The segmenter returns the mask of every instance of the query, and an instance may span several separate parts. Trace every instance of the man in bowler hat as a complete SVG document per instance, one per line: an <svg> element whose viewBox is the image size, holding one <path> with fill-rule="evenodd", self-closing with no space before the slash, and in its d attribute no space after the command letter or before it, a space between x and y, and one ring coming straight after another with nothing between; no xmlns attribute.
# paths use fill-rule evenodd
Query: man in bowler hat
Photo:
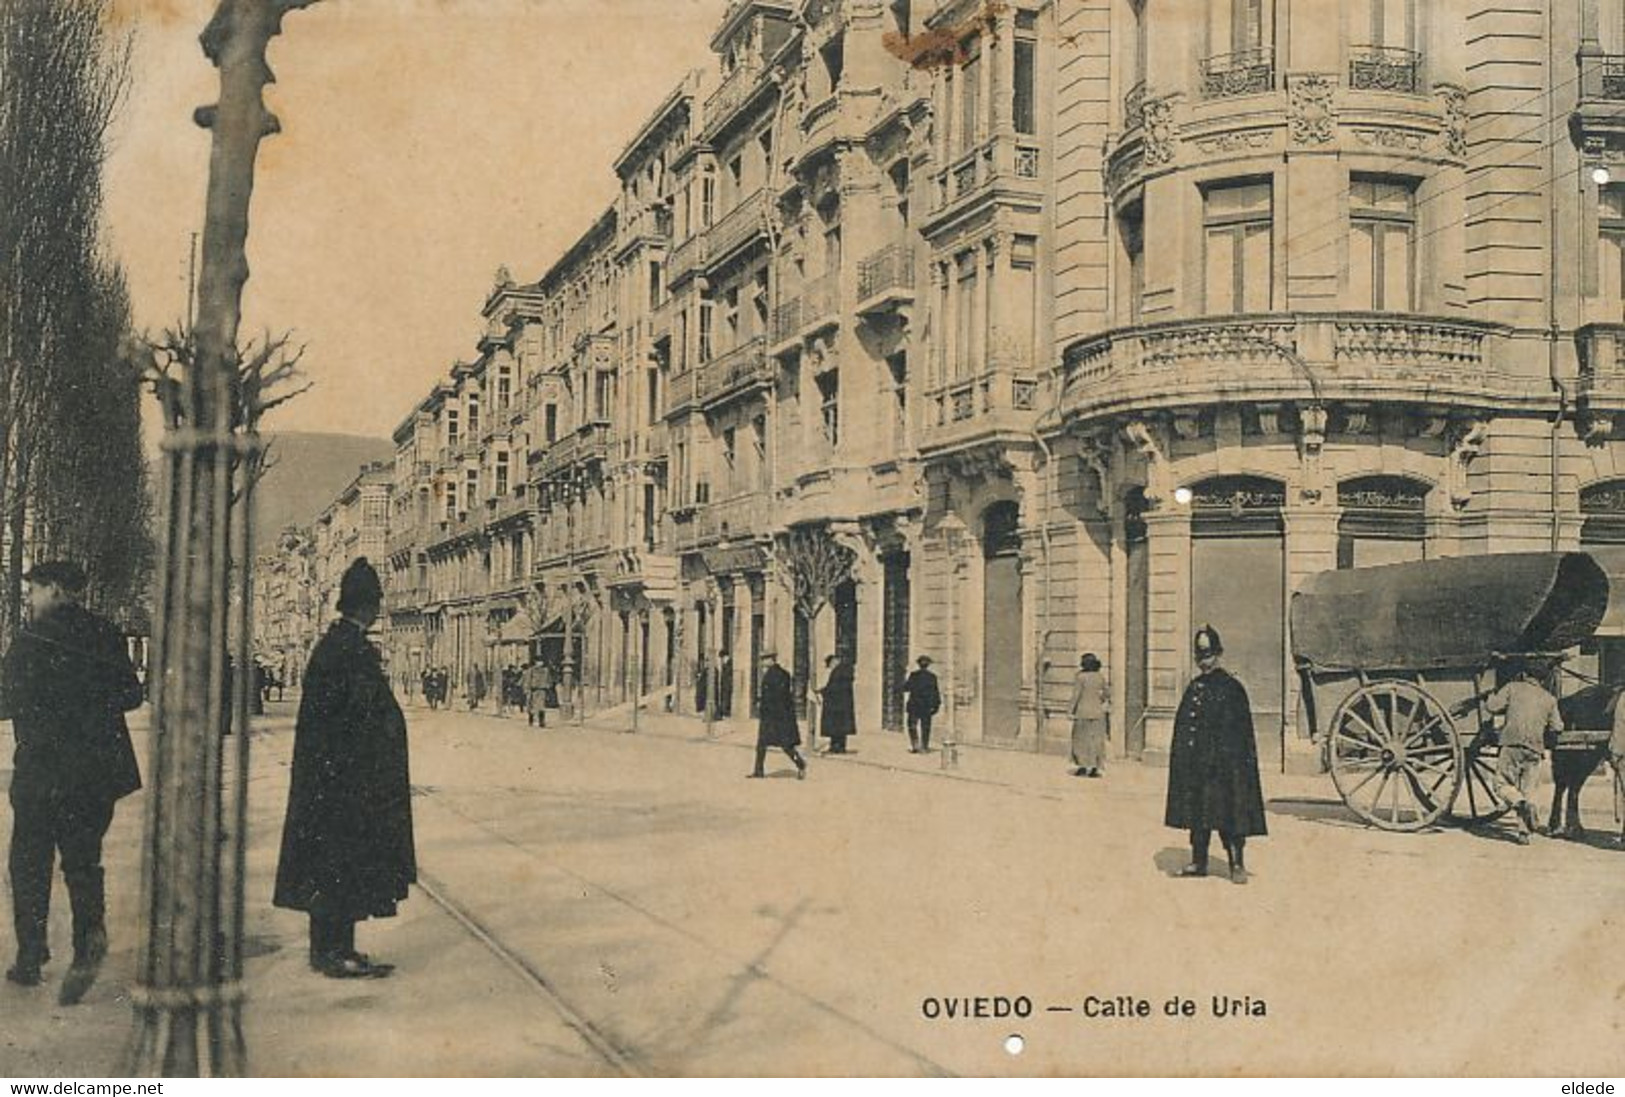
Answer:
<svg viewBox="0 0 1625 1097"><path fill-rule="evenodd" d="M63 1005L77 1004L93 984L108 948L102 846L118 800L140 788L140 778L124 713L141 705L143 692L117 627L77 602L87 583L83 570L71 562L40 562L26 574L28 622L17 635L0 667L0 717L12 718L16 747L10 795L14 818L9 860L17 955L5 978L24 987L41 983L41 967L49 958L47 932L52 866L59 850L72 913L73 960L59 993Z"/></svg>
<svg viewBox="0 0 1625 1097"><path fill-rule="evenodd" d="M377 963L355 949L355 924L363 919L393 916L416 878L406 723L381 666L380 654L365 635L380 613L383 594L378 574L364 558L358 558L342 576L338 606L341 616L316 645L307 667L296 728L291 784L274 895L274 905L309 914L311 967L330 978L382 977L393 971L392 965Z"/></svg>
<svg viewBox="0 0 1625 1097"><path fill-rule="evenodd" d="M905 713L911 753L929 752L932 719L942 704L937 676L929 669L933 661L929 656L921 655L917 660L917 669L909 674L901 689L906 696Z"/></svg>
<svg viewBox="0 0 1625 1097"><path fill-rule="evenodd" d="M1217 631L1207 624L1196 632L1193 645L1200 674L1187 686L1176 713L1170 757L1165 825L1189 832L1193 861L1179 874L1188 878L1207 875L1211 834L1216 829L1228 854L1231 882L1245 884L1248 878L1244 860L1246 837L1267 834L1249 700L1242 684L1219 665L1224 646Z"/></svg>

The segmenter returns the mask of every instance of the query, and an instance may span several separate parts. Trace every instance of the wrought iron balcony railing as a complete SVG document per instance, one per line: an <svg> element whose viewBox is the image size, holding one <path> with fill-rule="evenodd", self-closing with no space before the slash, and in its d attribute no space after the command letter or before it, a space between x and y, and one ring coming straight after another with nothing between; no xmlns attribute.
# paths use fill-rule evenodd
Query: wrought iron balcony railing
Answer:
<svg viewBox="0 0 1625 1097"><path fill-rule="evenodd" d="M900 291L908 291L907 295L911 297L915 284L914 252L907 243L893 242L872 253L859 263L858 296L862 303Z"/></svg>
<svg viewBox="0 0 1625 1097"><path fill-rule="evenodd" d="M1421 54L1413 50L1394 47L1363 45L1351 48L1349 64L1349 85L1350 89L1400 92L1414 94L1419 91Z"/></svg>
<svg viewBox="0 0 1625 1097"><path fill-rule="evenodd" d="M1267 92L1275 87L1275 61L1273 51L1270 47L1257 47L1250 49L1210 56L1200 62L1201 86L1202 97L1208 99Z"/></svg>

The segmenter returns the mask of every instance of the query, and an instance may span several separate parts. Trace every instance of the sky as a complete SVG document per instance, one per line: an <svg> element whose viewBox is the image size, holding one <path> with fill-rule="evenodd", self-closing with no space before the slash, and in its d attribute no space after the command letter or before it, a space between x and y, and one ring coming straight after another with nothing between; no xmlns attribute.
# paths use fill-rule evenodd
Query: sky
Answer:
<svg viewBox="0 0 1625 1097"><path fill-rule="evenodd" d="M266 98L283 131L262 143L252 209L242 335L291 331L315 388L272 413L267 428L388 435L455 360L474 358L482 305L500 265L522 281L535 280L616 197L613 158L689 69L712 64L707 43L727 6L726 0L325 0L289 15L269 57L277 78ZM137 327L157 335L185 316L191 234L201 230L210 134L191 123L192 111L217 98L217 74L196 45L213 0L119 0L122 22L135 32L133 84L116 126L105 179L107 242L129 275Z"/></svg>

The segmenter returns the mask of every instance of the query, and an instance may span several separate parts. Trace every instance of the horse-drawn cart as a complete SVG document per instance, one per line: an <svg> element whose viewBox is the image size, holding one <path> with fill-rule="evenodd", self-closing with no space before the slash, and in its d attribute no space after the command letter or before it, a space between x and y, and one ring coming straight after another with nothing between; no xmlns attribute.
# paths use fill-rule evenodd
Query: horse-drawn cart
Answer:
<svg viewBox="0 0 1625 1097"><path fill-rule="evenodd" d="M1485 700L1496 689L1496 665L1506 660L1553 660L1592 637L1607 608L1610 582L1602 568L1585 553L1532 553L1453 558L1329 572L1310 577L1291 603L1292 645L1311 731L1324 741L1330 773L1344 803L1360 817L1386 830L1418 830L1448 814L1468 822L1490 819L1508 808L1496 791L1495 766L1499 748ZM1331 713L1322 728L1318 714Z"/></svg>

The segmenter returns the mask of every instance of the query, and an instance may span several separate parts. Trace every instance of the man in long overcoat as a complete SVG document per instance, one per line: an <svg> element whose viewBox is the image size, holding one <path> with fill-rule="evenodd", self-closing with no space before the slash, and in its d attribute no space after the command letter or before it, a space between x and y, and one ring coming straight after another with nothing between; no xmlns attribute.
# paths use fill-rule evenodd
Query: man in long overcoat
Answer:
<svg viewBox="0 0 1625 1097"><path fill-rule="evenodd" d="M853 669L849 663L837 653L826 657L827 676L825 684L821 689L820 732L830 743L828 752L834 754L847 754L846 741L849 736L856 734Z"/></svg>
<svg viewBox="0 0 1625 1097"><path fill-rule="evenodd" d="M315 970L334 978L382 976L393 970L355 951L355 923L366 918L393 916L416 876L405 721L382 668L380 654L365 636L381 608L382 587L375 571L363 557L352 564L341 581L338 607L341 617L317 644L307 668L296 728L292 776L274 898L275 906L307 912L310 922L310 963Z"/></svg>
<svg viewBox="0 0 1625 1097"><path fill-rule="evenodd" d="M906 696L905 711L911 753L929 752L932 719L941 706L941 697L937 676L929 669L933 660L928 656L922 654L917 660L917 669L909 674L901 689Z"/></svg>
<svg viewBox="0 0 1625 1097"><path fill-rule="evenodd" d="M1205 624L1194 636L1194 652L1200 673L1187 687L1176 712L1170 758L1165 825L1189 832L1193 860L1180 874L1184 876L1206 876L1211 833L1216 829L1228 854L1231 880L1239 885L1248 882L1243 855L1247 836L1267 834L1250 703L1243 685L1219 665L1223 649L1219 633Z"/></svg>
<svg viewBox="0 0 1625 1097"><path fill-rule="evenodd" d="M765 776L764 767L767 750L776 747L782 749L796 765L798 779L805 779L808 765L798 751L800 739L795 708L794 686L790 675L777 664L776 653L769 649L761 654L763 668L759 691L759 725L754 768L749 777L760 778Z"/></svg>
<svg viewBox="0 0 1625 1097"><path fill-rule="evenodd" d="M77 1004L93 983L107 951L102 845L118 800L142 787L124 713L142 704L142 687L129 660L121 634L112 623L77 604L87 579L77 564L55 561L39 563L27 574L29 621L16 637L0 667L0 717L12 718L16 747L10 795L14 821L8 858L18 956L5 976L13 983L29 987L41 982L41 965L49 959L47 932L52 866L59 850L72 913L73 962L59 993L63 1005Z"/></svg>
<svg viewBox="0 0 1625 1097"><path fill-rule="evenodd" d="M554 679L551 667L539 657L533 661L524 673L524 680L527 698L529 724L546 727L546 713L550 693L554 686Z"/></svg>

